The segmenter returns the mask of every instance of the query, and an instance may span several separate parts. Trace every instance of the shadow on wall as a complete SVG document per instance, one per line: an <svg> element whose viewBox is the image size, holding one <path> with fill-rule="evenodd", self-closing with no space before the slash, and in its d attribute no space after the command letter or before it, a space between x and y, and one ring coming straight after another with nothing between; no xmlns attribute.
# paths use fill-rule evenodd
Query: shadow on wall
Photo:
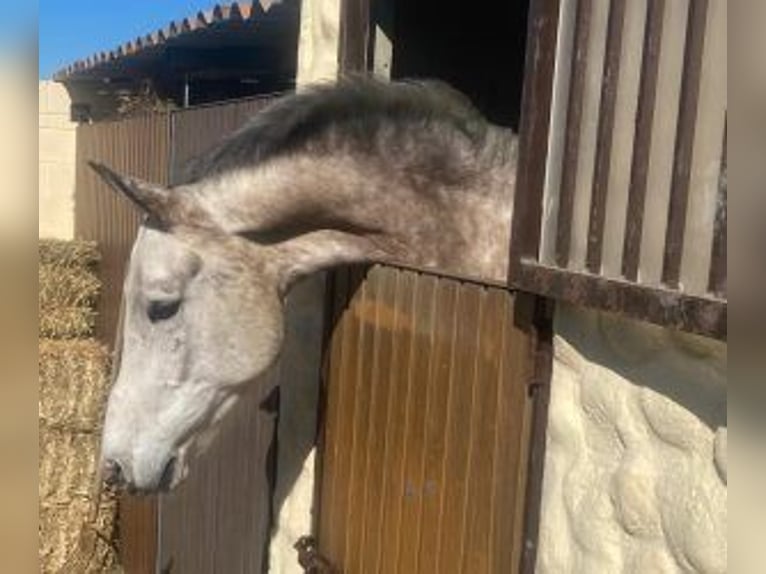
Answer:
<svg viewBox="0 0 766 574"><path fill-rule="evenodd" d="M556 333L562 337L589 361L604 366L637 385L643 386L671 399L695 415L713 431L727 425L726 387L727 383L727 345L719 341L670 329L608 313L595 313L572 306L561 304L557 310Z"/></svg>

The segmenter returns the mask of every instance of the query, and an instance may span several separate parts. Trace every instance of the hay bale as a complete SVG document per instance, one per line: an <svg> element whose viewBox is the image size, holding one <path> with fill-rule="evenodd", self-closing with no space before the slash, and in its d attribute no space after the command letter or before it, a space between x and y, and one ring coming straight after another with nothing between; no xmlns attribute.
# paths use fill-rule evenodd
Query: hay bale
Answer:
<svg viewBox="0 0 766 574"><path fill-rule="evenodd" d="M73 572L105 572L117 564L115 547L116 523L116 498L109 492L99 493L95 482L99 435L58 430L42 426L40 430L39 509L40 564L43 572L61 572L66 564L79 564Z"/></svg>
<svg viewBox="0 0 766 574"><path fill-rule="evenodd" d="M40 424L49 427L85 432L92 432L100 427L108 382L107 377L110 359L109 353L104 346L92 340L74 340L70 341L50 340L40 340L39 345L39 380L40 384L39 407Z"/></svg>
<svg viewBox="0 0 766 574"><path fill-rule="evenodd" d="M96 311L88 307L65 307L61 308L53 308L39 309L39 338L68 339L91 337L94 332L96 317Z"/></svg>
<svg viewBox="0 0 766 574"><path fill-rule="evenodd" d="M53 310L63 307L94 307L101 283L94 273L86 268L76 267L70 267L49 263L39 265L38 270L39 300L39 307L44 310Z"/></svg>
<svg viewBox="0 0 766 574"><path fill-rule="evenodd" d="M39 381L40 385L39 406L39 558L41 571L72 574L119 571L116 548L116 498L108 493L102 493L97 482L97 463L102 419L108 388L110 357L106 347L86 337L92 336L96 317L95 306L100 284L92 269L99 258L95 243L44 240L39 242Z"/></svg>
<svg viewBox="0 0 766 574"><path fill-rule="evenodd" d="M68 241L62 240L43 239L39 241L39 264L54 264L59 266L70 267L89 268L94 266L100 259L100 255L95 242L79 240Z"/></svg>

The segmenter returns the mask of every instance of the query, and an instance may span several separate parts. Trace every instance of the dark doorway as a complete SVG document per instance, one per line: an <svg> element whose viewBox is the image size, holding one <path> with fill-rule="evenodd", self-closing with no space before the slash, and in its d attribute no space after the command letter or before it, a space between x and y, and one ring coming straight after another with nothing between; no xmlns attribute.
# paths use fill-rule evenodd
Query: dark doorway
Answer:
<svg viewBox="0 0 766 574"><path fill-rule="evenodd" d="M493 123L517 129L519 121L524 64L528 0L515 1L490 0L478 3L468 3L456 0L379 0L371 5L370 48L368 52L371 56L370 68L381 64L374 59L390 58L390 75L392 79L411 78L437 78L445 81L468 96ZM388 54L381 54L381 32L392 43Z"/></svg>

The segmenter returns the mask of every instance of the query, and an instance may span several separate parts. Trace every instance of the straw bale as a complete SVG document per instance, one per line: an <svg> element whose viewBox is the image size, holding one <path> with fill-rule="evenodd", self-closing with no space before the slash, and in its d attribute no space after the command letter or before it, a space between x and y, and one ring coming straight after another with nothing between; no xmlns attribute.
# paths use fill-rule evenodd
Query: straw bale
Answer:
<svg viewBox="0 0 766 574"><path fill-rule="evenodd" d="M88 307L63 307L59 308L39 308L39 336L43 338L68 339L89 337L93 335L96 318L96 311Z"/></svg>
<svg viewBox="0 0 766 574"><path fill-rule="evenodd" d="M76 240L69 241L61 240L44 239L39 241L39 264L53 264L66 267L75 267L86 268L94 266L100 259L100 255L95 242Z"/></svg>
<svg viewBox="0 0 766 574"><path fill-rule="evenodd" d="M50 264L40 264L38 268L39 304L40 308L45 310L66 307L94 307L100 287L100 282L94 273L86 268L72 267L48 263Z"/></svg>
<svg viewBox="0 0 766 574"><path fill-rule="evenodd" d="M92 432L100 426L105 402L110 356L106 347L92 340L44 340L39 341L39 380L40 384L39 405L39 416L41 425L76 431Z"/></svg>
<svg viewBox="0 0 766 574"><path fill-rule="evenodd" d="M117 501L114 495L105 490L99 497L94 488L90 490L76 489L62 492L56 497L40 498L39 521L39 535L40 539L39 556L42 572L70 572L78 574L88 572L107 572L115 570L117 565L116 538L117 529L116 514ZM92 480L87 485L95 486Z"/></svg>
<svg viewBox="0 0 766 574"><path fill-rule="evenodd" d="M39 490L40 507L39 512L40 562L43 572L56 572L67 571L63 568L66 562L71 572L103 572L112 570L117 562L115 547L115 540L117 532L116 513L116 501L109 492L99 493L97 489L96 475L99 441L98 433L64 431L43 425L40 429Z"/></svg>

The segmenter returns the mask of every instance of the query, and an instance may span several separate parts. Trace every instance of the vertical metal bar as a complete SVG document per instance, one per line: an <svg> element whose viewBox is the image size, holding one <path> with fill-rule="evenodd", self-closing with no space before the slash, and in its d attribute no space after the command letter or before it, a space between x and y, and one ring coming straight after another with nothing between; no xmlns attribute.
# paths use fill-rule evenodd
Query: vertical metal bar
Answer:
<svg viewBox="0 0 766 574"><path fill-rule="evenodd" d="M550 397L550 384L552 373L553 349L553 305L551 301L540 297L525 294L518 296L516 305L519 313L532 319L526 327L533 342L533 355L529 359L533 364L528 383L529 391L534 401L530 442L527 465L527 481L524 506L524 543L522 549L520 572L524 574L534 574L536 564L542 496L542 481L545 455L546 435Z"/></svg>
<svg viewBox="0 0 766 574"><path fill-rule="evenodd" d="M550 122L557 37L560 8L560 0L532 0L529 11L520 133L519 156L511 243L510 248L509 283L513 284L521 278L521 261L524 256L537 258L540 241L542 209Z"/></svg>
<svg viewBox="0 0 766 574"><path fill-rule="evenodd" d="M687 21L687 33L684 52L684 66L681 83L680 104L677 124L671 187L662 275L663 283L672 288L678 288L679 281L688 203L690 175L696 124L702 62L705 39L708 4L708 0L690 0Z"/></svg>
<svg viewBox="0 0 766 574"><path fill-rule="evenodd" d="M579 0L576 13L574 49L572 53L571 77L566 126L558 217L557 222L555 260L558 265L565 268L568 266L571 240L571 231L578 164L582 112L585 88L592 6L592 0Z"/></svg>
<svg viewBox="0 0 766 574"><path fill-rule="evenodd" d="M619 79L626 0L611 0L609 11L606 46L600 105L593 186L587 245L586 268L593 273L600 273L602 260L609 178L618 84Z"/></svg>
<svg viewBox="0 0 766 574"><path fill-rule="evenodd" d="M714 223L714 234L708 286L708 290L712 293L719 296L725 296L727 288L727 177L727 128L725 124L723 139L722 156L717 197L716 212Z"/></svg>
<svg viewBox="0 0 766 574"><path fill-rule="evenodd" d="M622 273L627 280L637 281L643 226L647 181L656 95L657 82L665 8L665 0L648 0L648 10L645 30L640 84L636 115L636 127L631 167L622 261Z"/></svg>

